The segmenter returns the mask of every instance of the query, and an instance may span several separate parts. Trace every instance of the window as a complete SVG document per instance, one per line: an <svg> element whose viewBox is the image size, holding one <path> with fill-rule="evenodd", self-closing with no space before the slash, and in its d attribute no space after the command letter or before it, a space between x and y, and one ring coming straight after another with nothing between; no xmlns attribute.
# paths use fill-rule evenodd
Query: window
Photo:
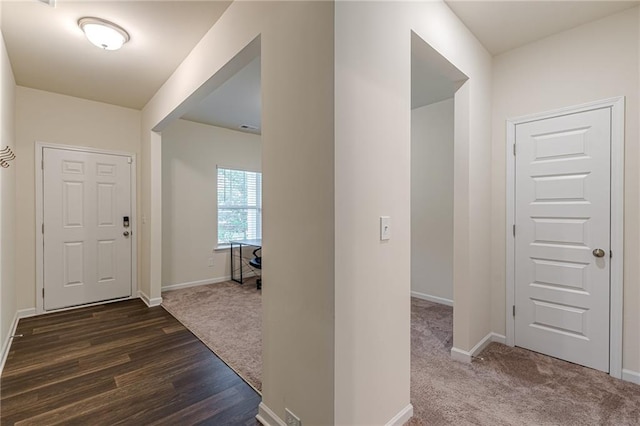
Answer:
<svg viewBox="0 0 640 426"><path fill-rule="evenodd" d="M261 173L238 170L228 169L218 167L217 174L218 229L218 244L227 244L230 240L261 239L262 199L261 191L262 181Z"/></svg>

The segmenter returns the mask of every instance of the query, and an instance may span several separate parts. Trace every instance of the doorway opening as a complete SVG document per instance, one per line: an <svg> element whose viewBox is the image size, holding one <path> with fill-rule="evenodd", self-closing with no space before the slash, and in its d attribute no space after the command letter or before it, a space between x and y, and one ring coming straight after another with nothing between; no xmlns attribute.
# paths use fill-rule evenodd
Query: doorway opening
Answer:
<svg viewBox="0 0 640 426"><path fill-rule="evenodd" d="M453 346L454 302L454 157L456 141L463 141L466 135L457 134L456 119L461 123L466 115L460 113L465 109L466 94L458 92L468 79L464 74L416 34L412 32L411 49L411 255L411 401L417 413L422 413L429 404L425 395L420 390L433 374L429 369L450 361Z"/></svg>
<svg viewBox="0 0 640 426"><path fill-rule="evenodd" d="M465 75L416 34L412 32L411 49L411 266L411 293L413 297L453 307L454 294L453 284L454 172L455 94L467 79Z"/></svg>
<svg viewBox="0 0 640 426"><path fill-rule="evenodd" d="M162 125L162 289L163 307L169 311L257 391L261 391L262 360L261 341L262 298L259 283L261 269L255 266L256 258L261 258L262 219L261 66L260 38L258 37L233 58L226 65L198 90Z"/></svg>

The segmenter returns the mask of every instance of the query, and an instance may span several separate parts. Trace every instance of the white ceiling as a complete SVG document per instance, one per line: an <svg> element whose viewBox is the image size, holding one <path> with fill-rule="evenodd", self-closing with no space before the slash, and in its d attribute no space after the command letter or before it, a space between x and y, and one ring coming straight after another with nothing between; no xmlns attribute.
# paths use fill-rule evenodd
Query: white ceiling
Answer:
<svg viewBox="0 0 640 426"><path fill-rule="evenodd" d="M638 5L640 1L624 1L606 0L602 1L580 0L569 1L553 0L549 1L531 0L490 1L478 0L444 0L454 13L458 16L491 54L496 55L551 35Z"/></svg>
<svg viewBox="0 0 640 426"><path fill-rule="evenodd" d="M229 5L232 1L210 0L191 1L181 0L106 1L96 0L72 1L57 0L57 6L52 8L36 0L0 0L2 8L2 30L17 84L24 86L138 109L142 108ZM498 54L550 35L637 5L640 1L545 1L529 0L493 1L445 0L454 12L492 54ZM195 108L182 117L193 121L236 129L243 123L260 128L260 60L256 59L215 90ZM413 80L412 106L421 106L449 97L457 83L451 69L430 65L430 60L421 60L412 65L412 74L423 78ZM130 33L131 41L118 51L110 52L97 49L87 41L77 26L77 20L84 16L97 16L117 23Z"/></svg>
<svg viewBox="0 0 640 426"><path fill-rule="evenodd" d="M143 107L228 7L231 1L101 1L93 0L75 1L57 0L55 8L34 0L4 1L2 3L2 31L17 85L138 109ZM76 24L78 19L85 16L94 16L109 20L125 28L132 39L119 51L103 51L90 44Z"/></svg>
<svg viewBox="0 0 640 426"><path fill-rule="evenodd" d="M416 34L412 32L411 49L411 108L413 109L438 102L453 97L458 88L469 78L449 62L427 43Z"/></svg>
<svg viewBox="0 0 640 426"><path fill-rule="evenodd" d="M553 34L638 5L640 1L524 1L520 0L504 1L474 1L444 0L492 54L498 54ZM192 121L238 130L241 124L248 124L260 127L260 67L258 58L213 92L197 108L182 117ZM411 109L451 98L467 77L428 45L412 34L412 92ZM259 130L241 130L260 134Z"/></svg>
<svg viewBox="0 0 640 426"><path fill-rule="evenodd" d="M216 89L195 108L186 114L182 118L192 121L256 134L260 134L261 124L261 114L260 57L257 57L223 84ZM240 129L241 124L255 127L255 129Z"/></svg>

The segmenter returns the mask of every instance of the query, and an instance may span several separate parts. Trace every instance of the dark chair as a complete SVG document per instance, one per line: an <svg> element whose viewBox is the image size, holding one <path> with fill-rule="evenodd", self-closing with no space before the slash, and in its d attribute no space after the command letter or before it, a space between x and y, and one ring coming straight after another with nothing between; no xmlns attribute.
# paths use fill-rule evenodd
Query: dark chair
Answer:
<svg viewBox="0 0 640 426"><path fill-rule="evenodd" d="M261 270L261 248L258 248L253 251L253 256L254 256L249 262L250 266L256 269ZM257 289L261 289L262 285L261 280L261 276L259 276L256 282L257 288ZM257 253L260 252L260 255Z"/></svg>

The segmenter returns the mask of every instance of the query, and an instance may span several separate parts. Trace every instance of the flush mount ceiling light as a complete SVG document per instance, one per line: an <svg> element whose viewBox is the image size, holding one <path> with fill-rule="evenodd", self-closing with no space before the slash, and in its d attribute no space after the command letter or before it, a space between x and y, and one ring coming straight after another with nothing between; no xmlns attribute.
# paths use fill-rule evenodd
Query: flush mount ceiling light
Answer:
<svg viewBox="0 0 640 426"><path fill-rule="evenodd" d="M113 23L100 18L90 17L85 17L78 20L78 25L83 31L90 42L96 46L105 50L117 50L121 48L123 44L129 41L130 37L128 33L121 27Z"/></svg>

